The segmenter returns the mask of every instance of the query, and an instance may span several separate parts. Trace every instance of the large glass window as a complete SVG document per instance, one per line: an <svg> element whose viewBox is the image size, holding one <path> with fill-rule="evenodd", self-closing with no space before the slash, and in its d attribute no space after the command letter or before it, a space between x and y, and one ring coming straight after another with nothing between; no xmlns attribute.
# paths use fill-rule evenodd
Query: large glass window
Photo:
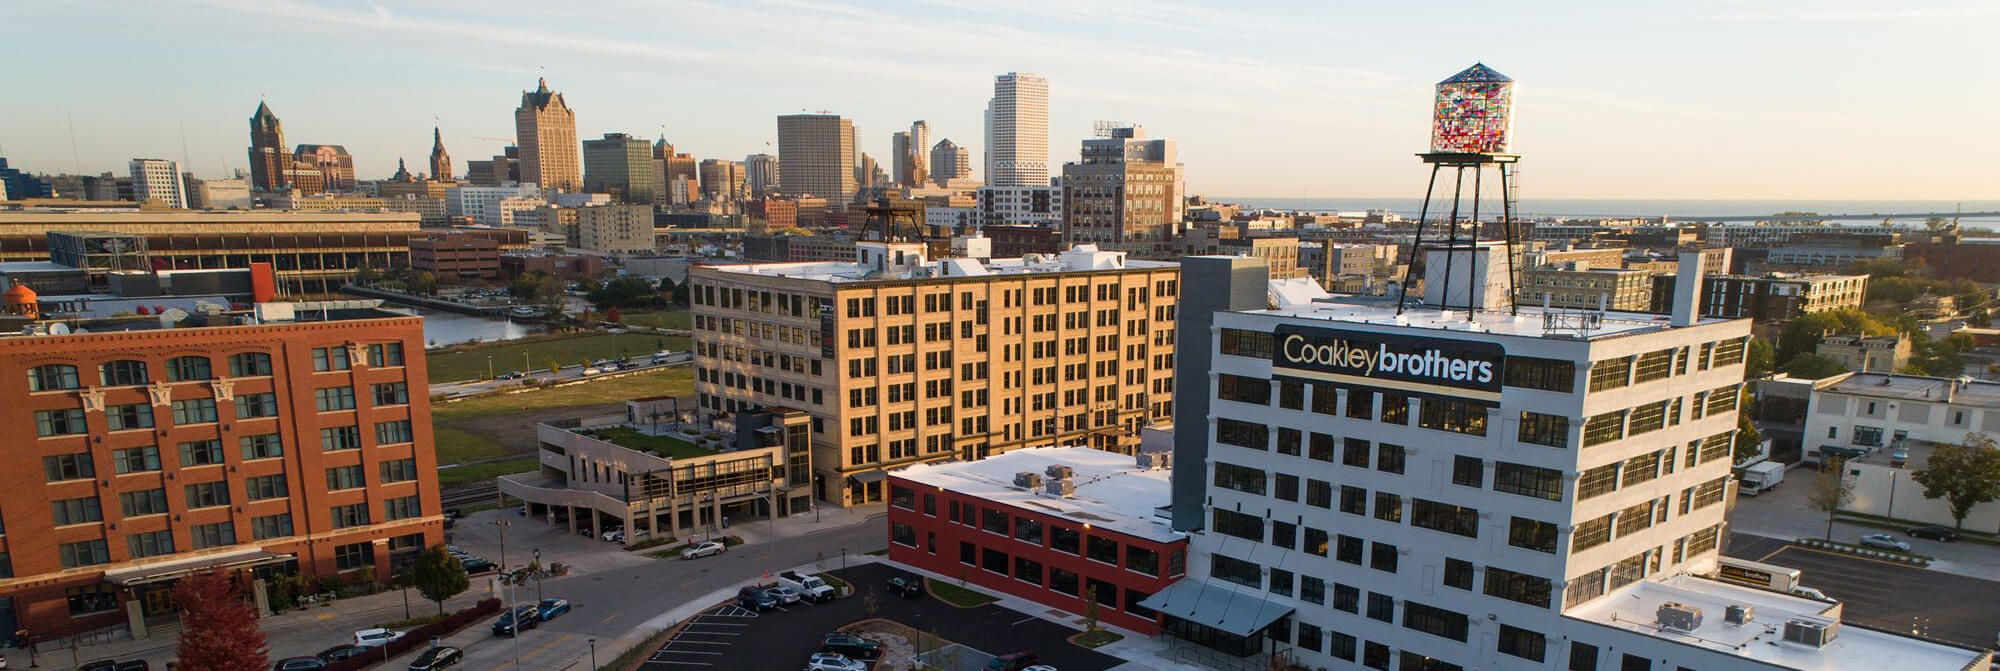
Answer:
<svg viewBox="0 0 2000 671"><path fill-rule="evenodd" d="M360 465L347 465L324 469L328 491L360 488L366 485L363 469Z"/></svg>
<svg viewBox="0 0 2000 671"><path fill-rule="evenodd" d="M208 507L227 506L230 502L229 488L227 482L210 482L188 485L184 487L187 507L191 509Z"/></svg>
<svg viewBox="0 0 2000 671"><path fill-rule="evenodd" d="M1158 576L1160 569L1159 553L1155 550L1137 545L1126 545L1125 568L1150 576Z"/></svg>
<svg viewBox="0 0 2000 671"><path fill-rule="evenodd" d="M233 400L234 410L237 419L246 419L278 416L279 412L278 404L275 393L251 393L236 395Z"/></svg>
<svg viewBox="0 0 2000 671"><path fill-rule="evenodd" d="M1620 439L1624 436L1624 422L1626 411L1618 410L1599 414L1586 419L1583 431L1583 446L1588 447Z"/></svg>
<svg viewBox="0 0 2000 671"><path fill-rule="evenodd" d="M1016 540L1039 546L1043 540L1043 524L1029 517L1015 516L1014 521L1013 535Z"/></svg>
<svg viewBox="0 0 2000 671"><path fill-rule="evenodd" d="M109 563L108 547L104 539L93 539L84 541L58 544L59 564L64 568L72 568ZM103 607L96 610L106 610L115 607L115 598L109 594L109 585L95 586L106 588ZM74 595L71 600L72 613L77 611L76 600Z"/></svg>
<svg viewBox="0 0 2000 671"><path fill-rule="evenodd" d="M1509 356L1505 361L1503 379L1506 386L1518 387L1568 393L1574 390L1575 364L1569 361L1529 357Z"/></svg>
<svg viewBox="0 0 2000 671"><path fill-rule="evenodd" d="M130 558L141 558L165 554L170 554L174 552L172 532L166 530L128 534L128 549Z"/></svg>
<svg viewBox="0 0 2000 671"><path fill-rule="evenodd" d="M68 364L46 364L28 369L27 374L30 392L44 391L76 389L81 387L76 367Z"/></svg>
<svg viewBox="0 0 2000 671"><path fill-rule="evenodd" d="M286 537L293 534L291 517L289 513L255 517L251 521L253 539L258 540Z"/></svg>
<svg viewBox="0 0 2000 671"><path fill-rule="evenodd" d="M279 434L260 434L239 437L239 447L245 461L257 459L274 458L283 456L282 440Z"/></svg>
<svg viewBox="0 0 2000 671"><path fill-rule="evenodd" d="M1558 531L1554 523L1519 517L1511 517L1509 529L1509 545L1554 554L1557 548Z"/></svg>
<svg viewBox="0 0 2000 671"><path fill-rule="evenodd" d="M174 425L181 425L216 422L218 417L214 398L198 398L171 401L171 408Z"/></svg>
<svg viewBox="0 0 2000 671"><path fill-rule="evenodd" d="M1468 620L1464 614L1435 607L1412 601L1406 601L1403 611L1403 627L1413 630L1458 641L1465 641L1468 633Z"/></svg>
<svg viewBox="0 0 2000 671"><path fill-rule="evenodd" d="M193 549L201 549L231 545L236 543L234 524L230 522L220 522L216 523L197 525L190 528L190 534Z"/></svg>
<svg viewBox="0 0 2000 671"><path fill-rule="evenodd" d="M1481 436L1486 435L1487 409L1485 405L1461 399L1425 398L1420 401L1418 425L1423 428Z"/></svg>
<svg viewBox="0 0 2000 671"><path fill-rule="evenodd" d="M1558 470L1513 463L1496 461L1494 465L1494 491L1533 497L1554 501L1562 500L1563 473Z"/></svg>
<svg viewBox="0 0 2000 671"><path fill-rule="evenodd" d="M112 451L112 456L115 472L120 474L140 472L158 471L162 469L157 446L147 445L138 447L117 449Z"/></svg>
<svg viewBox="0 0 2000 671"><path fill-rule="evenodd" d="M1546 640L1544 634L1503 624L1499 628L1499 638L1497 650L1502 653L1542 663L1546 656Z"/></svg>
<svg viewBox="0 0 2000 671"><path fill-rule="evenodd" d="M1262 496L1266 491L1266 473L1262 470L1216 461L1214 467L1213 484L1218 487Z"/></svg>
<svg viewBox="0 0 2000 671"><path fill-rule="evenodd" d="M250 501L255 501L288 497L288 486L286 478L282 473L274 475L254 476L245 479L246 489L246 498Z"/></svg>
<svg viewBox="0 0 2000 671"><path fill-rule="evenodd" d="M1224 418L1216 419L1216 442L1259 450L1267 450L1269 442L1269 428L1265 425Z"/></svg>
<svg viewBox="0 0 2000 671"><path fill-rule="evenodd" d="M267 353L245 353L233 354L228 359L229 369L231 377L243 377L268 376L272 374L271 359Z"/></svg>
<svg viewBox="0 0 2000 671"><path fill-rule="evenodd" d="M1216 553L1211 555L1211 577L1258 589L1263 589L1261 568L1258 564L1222 554Z"/></svg>
<svg viewBox="0 0 2000 671"><path fill-rule="evenodd" d="M222 447L219 440L209 439L210 440L192 441L180 443L177 447L181 466L188 467L219 465L225 463Z"/></svg>
<svg viewBox="0 0 2000 671"><path fill-rule="evenodd" d="M1087 557L1092 560L1116 566L1119 560L1118 545L1114 540L1106 537L1093 535L1087 538Z"/></svg>
<svg viewBox="0 0 2000 671"><path fill-rule="evenodd" d="M144 385L150 382L147 372L147 366L144 361L132 360L118 360L104 363L99 365L100 382L105 386L135 386Z"/></svg>
<svg viewBox="0 0 2000 671"><path fill-rule="evenodd" d="M355 409L355 402L353 388L348 386L315 389L314 394L317 411L323 412Z"/></svg>
<svg viewBox="0 0 2000 671"><path fill-rule="evenodd" d="M87 430L83 410L73 409L39 410L34 412L38 437L85 434Z"/></svg>
<svg viewBox="0 0 2000 671"><path fill-rule="evenodd" d="M384 500L384 520L389 521L414 518L422 516L420 497L412 496L391 498Z"/></svg>
<svg viewBox="0 0 2000 671"><path fill-rule="evenodd" d="M413 442L414 438L411 421L407 420L394 420L385 422L379 422L375 424L378 445L386 445Z"/></svg>
<svg viewBox="0 0 2000 671"><path fill-rule="evenodd" d="M1489 595L1543 608L1549 607L1552 594L1552 583L1546 578L1490 566L1485 571L1484 592Z"/></svg>
<svg viewBox="0 0 2000 671"><path fill-rule="evenodd" d="M102 513L100 503L96 496L52 501L51 505L54 526L102 522Z"/></svg>
<svg viewBox="0 0 2000 671"><path fill-rule="evenodd" d="M332 527L336 529L367 525L371 523L368 507L366 502L356 504L331 507Z"/></svg>
<svg viewBox="0 0 2000 671"><path fill-rule="evenodd" d="M1049 530L1050 542L1049 547L1053 550L1074 555L1079 554L1080 533L1076 529L1058 525L1050 525Z"/></svg>
<svg viewBox="0 0 2000 671"><path fill-rule="evenodd" d="M1614 463L1587 470L1579 476L1577 500L1587 500L1616 490L1619 477L1619 464Z"/></svg>
<svg viewBox="0 0 2000 671"><path fill-rule="evenodd" d="M121 513L123 517L130 518L150 515L165 514L169 512L165 489L153 489L123 492L119 494Z"/></svg>
<svg viewBox="0 0 2000 671"><path fill-rule="evenodd" d="M104 413L108 429L114 431L132 429L152 428L154 424L152 405L145 403L113 405L105 407Z"/></svg>
<svg viewBox="0 0 2000 671"><path fill-rule="evenodd" d="M320 437L323 451L329 451L359 449L361 445L357 426L344 426L320 428Z"/></svg>
<svg viewBox="0 0 2000 671"><path fill-rule="evenodd" d="M1624 387L1629 383L1630 374L1633 358L1628 356L1593 362L1590 369L1590 391L1594 392Z"/></svg>
<svg viewBox="0 0 2000 671"><path fill-rule="evenodd" d="M1569 418L1562 416L1523 411L1520 416L1517 438L1520 442L1561 448L1568 448L1568 438Z"/></svg>
<svg viewBox="0 0 2000 671"><path fill-rule="evenodd" d="M1264 539L1264 522L1261 517L1218 507L1213 509L1213 530L1220 533L1261 543Z"/></svg>
<svg viewBox="0 0 2000 671"><path fill-rule="evenodd" d="M1217 399L1259 405L1270 405L1271 385L1269 380L1252 377L1229 374L1217 374Z"/></svg>
<svg viewBox="0 0 2000 671"><path fill-rule="evenodd" d="M1477 539L1479 514L1476 508L1427 500L1418 498L1412 500L1411 515L1411 525Z"/></svg>
<svg viewBox="0 0 2000 671"><path fill-rule="evenodd" d="M209 380L213 378L210 359L205 356L190 355L172 358L167 361L168 381L172 382Z"/></svg>
<svg viewBox="0 0 2000 671"><path fill-rule="evenodd" d="M993 508L982 508L981 526L985 531L1005 536L1009 534L1009 515L1004 511Z"/></svg>
<svg viewBox="0 0 2000 671"><path fill-rule="evenodd" d="M53 482L91 478L95 476L94 465L88 452L43 457L46 481Z"/></svg>

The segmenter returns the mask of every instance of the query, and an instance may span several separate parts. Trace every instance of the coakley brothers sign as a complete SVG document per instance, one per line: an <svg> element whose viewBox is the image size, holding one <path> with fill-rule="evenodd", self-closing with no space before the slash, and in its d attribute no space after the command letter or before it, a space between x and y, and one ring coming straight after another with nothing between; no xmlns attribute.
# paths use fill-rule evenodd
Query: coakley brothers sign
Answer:
<svg viewBox="0 0 2000 671"><path fill-rule="evenodd" d="M1274 333L1273 367L1292 371L1281 375L1411 392L1441 394L1486 401L1497 401L1501 390L1505 351L1499 344L1450 339L1434 339L1388 334L1287 325L1280 325Z"/></svg>

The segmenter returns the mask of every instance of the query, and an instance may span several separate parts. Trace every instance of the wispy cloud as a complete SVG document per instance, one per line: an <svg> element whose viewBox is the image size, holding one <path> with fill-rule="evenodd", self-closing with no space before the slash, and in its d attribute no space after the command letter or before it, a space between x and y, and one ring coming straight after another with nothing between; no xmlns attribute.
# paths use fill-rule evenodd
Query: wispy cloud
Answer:
<svg viewBox="0 0 2000 671"><path fill-rule="evenodd" d="M1775 2L1763 7L1744 8L1740 6L1706 16L1709 20L1725 22L1823 22L1827 23L1943 19L2000 15L2000 3L1986 2L1957 3L1945 2L1884 2L1864 0L1857 2Z"/></svg>

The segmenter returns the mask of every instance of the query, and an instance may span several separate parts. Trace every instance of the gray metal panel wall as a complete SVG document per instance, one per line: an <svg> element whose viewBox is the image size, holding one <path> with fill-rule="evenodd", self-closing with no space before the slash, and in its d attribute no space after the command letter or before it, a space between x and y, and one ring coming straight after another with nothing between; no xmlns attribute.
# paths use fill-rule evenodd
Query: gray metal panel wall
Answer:
<svg viewBox="0 0 2000 671"><path fill-rule="evenodd" d="M1173 528L1184 532L1205 528L1206 465L1210 443L1209 407L1212 394L1210 375L1215 339L1212 330L1215 312L1264 309L1268 300L1268 267L1263 259L1250 257L1200 256L1182 258L1180 268L1180 293L1177 316L1174 421L1174 467L1171 480Z"/></svg>

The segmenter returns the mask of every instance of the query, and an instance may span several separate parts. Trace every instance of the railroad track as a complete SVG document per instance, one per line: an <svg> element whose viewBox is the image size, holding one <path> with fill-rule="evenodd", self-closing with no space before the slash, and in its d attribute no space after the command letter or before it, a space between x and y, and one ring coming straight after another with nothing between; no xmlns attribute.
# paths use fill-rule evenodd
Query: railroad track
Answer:
<svg viewBox="0 0 2000 671"><path fill-rule="evenodd" d="M449 492L441 493L440 500L443 507L447 508L495 500L498 493L497 484L483 484L462 487Z"/></svg>

